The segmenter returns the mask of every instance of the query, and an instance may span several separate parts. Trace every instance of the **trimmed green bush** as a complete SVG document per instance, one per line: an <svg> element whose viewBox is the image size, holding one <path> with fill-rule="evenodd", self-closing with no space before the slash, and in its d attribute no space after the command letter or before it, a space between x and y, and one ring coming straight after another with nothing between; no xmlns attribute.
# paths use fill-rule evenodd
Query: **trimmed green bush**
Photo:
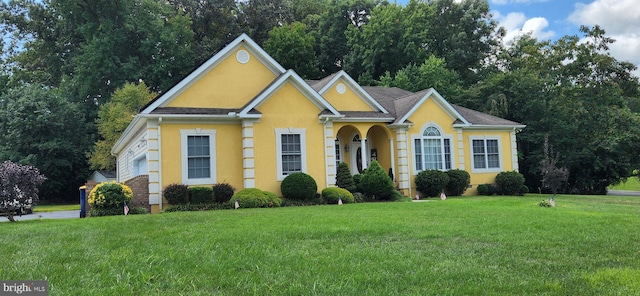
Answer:
<svg viewBox="0 0 640 296"><path fill-rule="evenodd" d="M515 171L511 171L507 172L502 172L497 175L495 180L497 184L500 189L500 193L504 195L519 195L522 185L524 185L525 180L523 175Z"/></svg>
<svg viewBox="0 0 640 296"><path fill-rule="evenodd" d="M526 185L522 185L520 188L520 192L519 190L520 195L524 195L528 193L529 193L529 189Z"/></svg>
<svg viewBox="0 0 640 296"><path fill-rule="evenodd" d="M125 203L129 204L133 196L132 190L127 186L123 184L115 182L102 182L95 186L91 191L88 198L88 201L92 209L119 209L122 211Z"/></svg>
<svg viewBox="0 0 640 296"><path fill-rule="evenodd" d="M449 181L449 177L447 173L439 170L426 170L419 172L415 179L416 189L421 192L423 196L430 197L436 197L440 195Z"/></svg>
<svg viewBox="0 0 640 296"><path fill-rule="evenodd" d="M357 192L353 193L355 203L360 203L365 202L365 198L363 194L360 192Z"/></svg>
<svg viewBox="0 0 640 296"><path fill-rule="evenodd" d="M481 184L477 186L478 193L479 195L483 195L490 196L496 194L498 190L497 189L493 184Z"/></svg>
<svg viewBox="0 0 640 296"><path fill-rule="evenodd" d="M355 192L357 188L355 182L348 166L345 162L341 162L338 166L336 176L336 186L343 188L351 192Z"/></svg>
<svg viewBox="0 0 640 296"><path fill-rule="evenodd" d="M363 192L362 188L360 184L361 184L361 180L363 176L363 174L356 174L352 176L354 183L356 187L355 192L363 193L361 192Z"/></svg>
<svg viewBox="0 0 640 296"><path fill-rule="evenodd" d="M211 187L190 187L189 190L189 202L192 204L203 204L214 203L213 190Z"/></svg>
<svg viewBox="0 0 640 296"><path fill-rule="evenodd" d="M481 184L477 186L477 189L478 195L489 195L488 192L489 192L488 185L486 184Z"/></svg>
<svg viewBox="0 0 640 296"><path fill-rule="evenodd" d="M325 203L330 204L334 204L338 203L338 200L341 199L343 203L354 203L355 201L353 194L347 190L343 188L335 187L330 187L322 190L322 197Z"/></svg>
<svg viewBox="0 0 640 296"><path fill-rule="evenodd" d="M308 200L314 198L317 193L317 184L315 180L309 175L305 173L300 172L296 172L289 175L282 181L281 186L281 191L285 199L304 200Z"/></svg>
<svg viewBox="0 0 640 296"><path fill-rule="evenodd" d="M449 178L449 181L446 186L445 190L448 196L462 196L467 189L470 182L470 175L467 171L456 169L453 170L450 170L446 172Z"/></svg>
<svg viewBox="0 0 640 296"><path fill-rule="evenodd" d="M403 202L412 202L412 198L402 195L402 193L397 190L395 190L393 194L391 199L392 201Z"/></svg>
<svg viewBox="0 0 640 296"><path fill-rule="evenodd" d="M273 193L254 188L246 188L235 193L228 203L230 206L234 207L236 199L237 200L241 208L254 208L273 207L277 207L281 206L282 201Z"/></svg>
<svg viewBox="0 0 640 296"><path fill-rule="evenodd" d="M373 160L363 175L360 181L360 186L364 195L373 200L391 200L393 192L395 191L395 187L392 181L376 160Z"/></svg>
<svg viewBox="0 0 640 296"><path fill-rule="evenodd" d="M235 188L231 185L227 183L220 183L213 185L212 190L213 188L213 192L214 198L216 203L225 203L229 201L233 195L235 191Z"/></svg>
<svg viewBox="0 0 640 296"><path fill-rule="evenodd" d="M169 204L173 205L184 204L188 203L189 195L189 189L187 185L174 183L166 186L163 192L163 197L167 200Z"/></svg>
<svg viewBox="0 0 640 296"><path fill-rule="evenodd" d="M202 211L215 210L230 209L233 207L228 203L219 204L217 203L210 203L206 204L188 204L172 205L164 209L163 212L173 212L194 211Z"/></svg>
<svg viewBox="0 0 640 296"><path fill-rule="evenodd" d="M282 203L282 200L274 193L267 191L263 191L263 193L265 196L268 202L267 207L280 207Z"/></svg>
<svg viewBox="0 0 640 296"><path fill-rule="evenodd" d="M122 208L91 208L89 212L89 217L111 216L120 215L124 215L124 206L120 207ZM129 215L138 214L147 214L147 212L146 208L142 207L129 207Z"/></svg>

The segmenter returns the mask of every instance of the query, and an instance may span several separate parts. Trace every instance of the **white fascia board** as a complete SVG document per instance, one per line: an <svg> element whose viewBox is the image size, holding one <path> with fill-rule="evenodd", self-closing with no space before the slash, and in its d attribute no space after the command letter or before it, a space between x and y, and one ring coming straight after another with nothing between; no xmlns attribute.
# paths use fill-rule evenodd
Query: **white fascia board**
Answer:
<svg viewBox="0 0 640 296"><path fill-rule="evenodd" d="M461 120L465 124L469 125L470 124L460 113L455 110L452 105L441 96L434 88L430 88L424 96L398 121L403 122L407 120L419 107L421 107L424 102L433 96L434 101L448 114L453 118Z"/></svg>
<svg viewBox="0 0 640 296"><path fill-rule="evenodd" d="M386 114L390 113L384 108L363 89L356 81L343 70L341 70L317 93L324 95L330 88L334 86L337 81L341 78L345 80L347 83L359 96L364 98L365 103L375 111L380 111Z"/></svg>
<svg viewBox="0 0 640 296"><path fill-rule="evenodd" d="M165 105L171 101L174 98L183 92L200 79L232 53L244 42L247 49L262 62L277 76L285 72L285 69L244 33L230 43L217 53L184 78L177 84L157 99L150 105L140 112L142 114L148 114L157 108Z"/></svg>
<svg viewBox="0 0 640 296"><path fill-rule="evenodd" d="M125 144L129 142L135 135L137 131L146 126L147 121L146 118L136 115L117 141L112 148L110 152L114 156L120 153L120 151L124 148Z"/></svg>
<svg viewBox="0 0 640 296"><path fill-rule="evenodd" d="M338 116L341 114L319 94L292 70L287 70L284 75L282 75L267 88L263 91L249 104L239 112L240 117L245 118L259 118L262 116L249 114L250 110L255 109L263 103L278 90L289 80L296 88L302 92L321 110L328 109L334 116Z"/></svg>

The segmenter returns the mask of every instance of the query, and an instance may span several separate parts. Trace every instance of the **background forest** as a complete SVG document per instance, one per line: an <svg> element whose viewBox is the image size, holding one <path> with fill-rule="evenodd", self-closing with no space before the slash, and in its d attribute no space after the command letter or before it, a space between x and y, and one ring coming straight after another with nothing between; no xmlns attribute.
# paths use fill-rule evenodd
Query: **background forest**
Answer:
<svg viewBox="0 0 640 296"><path fill-rule="evenodd" d="M524 174L531 192L543 187L543 164L553 158L554 164L569 171L569 179L561 191L573 193L598 194L632 174L640 165L640 89L637 77L630 74L637 66L611 57L608 46L614 42L600 26L582 28L583 36L565 36L554 41L538 40L526 35L506 45L502 42L505 32L491 16L487 0L468 0L457 3L452 0L412 1L403 6L377 0L116 0L107 1L73 0L13 0L0 3L0 29L4 37L0 42L0 159L35 165L48 178L40 190L42 199L53 201L76 201L78 188L93 169L112 169L115 165L109 150L138 109L158 94L166 90L240 34L246 33L286 68L292 68L305 79L318 79L343 69L363 85L394 86L413 91L433 87L450 102L528 125L518 136L520 172Z"/></svg>

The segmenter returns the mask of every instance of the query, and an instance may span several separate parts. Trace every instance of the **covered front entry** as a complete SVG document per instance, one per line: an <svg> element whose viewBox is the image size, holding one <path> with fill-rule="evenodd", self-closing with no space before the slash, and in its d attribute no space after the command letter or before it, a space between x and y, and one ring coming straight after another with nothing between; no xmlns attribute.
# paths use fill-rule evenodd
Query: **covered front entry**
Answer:
<svg viewBox="0 0 640 296"><path fill-rule="evenodd" d="M348 164L352 174L361 174L368 167L372 160L377 160L383 168L387 171L395 166L395 162L393 158L393 140L388 129L386 127L378 125L361 126L351 125L346 125L339 128L336 139L336 162L344 162Z"/></svg>

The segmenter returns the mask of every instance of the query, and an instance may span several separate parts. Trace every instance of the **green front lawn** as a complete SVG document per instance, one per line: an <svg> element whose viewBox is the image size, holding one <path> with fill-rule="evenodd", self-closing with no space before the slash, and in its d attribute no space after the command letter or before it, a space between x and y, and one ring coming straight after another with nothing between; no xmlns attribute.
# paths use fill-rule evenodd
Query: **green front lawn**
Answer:
<svg viewBox="0 0 640 296"><path fill-rule="evenodd" d="M0 224L0 278L6 280L48 280L51 295L486 295L639 295L640 289L640 197L556 196L556 208L541 208L536 205L544 196L530 195L526 197L470 197L407 203L373 203L264 209L249 209L122 216L61 220L39 220Z"/></svg>
<svg viewBox="0 0 640 296"><path fill-rule="evenodd" d="M614 190L638 191L640 191L640 181L638 177L636 176L632 176L634 177L629 177L626 181L621 183L621 184L610 186L609 189Z"/></svg>
<svg viewBox="0 0 640 296"><path fill-rule="evenodd" d="M80 204L71 204L67 205L36 205L34 208L34 212L46 212L61 211L80 210Z"/></svg>

